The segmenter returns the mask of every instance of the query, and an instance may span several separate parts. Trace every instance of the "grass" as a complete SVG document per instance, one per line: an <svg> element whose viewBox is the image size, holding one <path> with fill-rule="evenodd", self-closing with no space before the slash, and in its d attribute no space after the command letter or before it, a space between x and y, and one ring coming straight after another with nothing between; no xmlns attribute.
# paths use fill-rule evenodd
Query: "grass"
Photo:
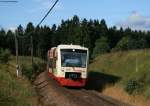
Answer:
<svg viewBox="0 0 150 106"><path fill-rule="evenodd" d="M118 82L115 83L123 88L129 88L129 90L133 89L134 91L138 90L138 92L132 92L133 94L138 93L142 94L143 95L147 98L150 98L150 61L150 50L134 50L130 51L113 53L106 54L98 56L91 64L90 63L89 69L92 73L93 71L107 74L116 76L120 78L120 81ZM136 83L132 85L132 81L133 83L135 81ZM133 85L139 85L137 86L133 87L135 86Z"/></svg>
<svg viewBox="0 0 150 106"><path fill-rule="evenodd" d="M39 105L38 100L38 98L34 89L30 82L25 78L20 78L16 77L15 60L14 56L13 58L12 56L11 62L10 60L8 64L0 64L0 106L37 106ZM23 57L23 64L25 64L25 66L31 66L29 60L30 60L29 57ZM37 59L35 60L39 61L41 60Z"/></svg>

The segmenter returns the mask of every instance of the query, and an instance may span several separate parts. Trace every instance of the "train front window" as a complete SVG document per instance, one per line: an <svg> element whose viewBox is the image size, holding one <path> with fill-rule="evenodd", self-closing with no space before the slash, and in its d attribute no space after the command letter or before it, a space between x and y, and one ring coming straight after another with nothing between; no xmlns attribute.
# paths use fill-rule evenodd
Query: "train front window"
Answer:
<svg viewBox="0 0 150 106"><path fill-rule="evenodd" d="M80 67L85 68L86 67L87 59L87 50L72 49L61 49L61 63L62 67Z"/></svg>

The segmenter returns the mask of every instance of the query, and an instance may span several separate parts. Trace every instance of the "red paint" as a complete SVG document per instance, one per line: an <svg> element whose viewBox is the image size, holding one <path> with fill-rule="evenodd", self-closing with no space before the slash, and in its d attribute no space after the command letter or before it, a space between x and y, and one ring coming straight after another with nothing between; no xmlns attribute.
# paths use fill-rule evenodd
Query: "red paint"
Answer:
<svg viewBox="0 0 150 106"><path fill-rule="evenodd" d="M57 81L58 81L61 86L69 86L80 87L84 87L86 83L86 79L82 79L84 78L76 80L68 79L67 79L63 77L55 77L52 73L48 72L48 75Z"/></svg>

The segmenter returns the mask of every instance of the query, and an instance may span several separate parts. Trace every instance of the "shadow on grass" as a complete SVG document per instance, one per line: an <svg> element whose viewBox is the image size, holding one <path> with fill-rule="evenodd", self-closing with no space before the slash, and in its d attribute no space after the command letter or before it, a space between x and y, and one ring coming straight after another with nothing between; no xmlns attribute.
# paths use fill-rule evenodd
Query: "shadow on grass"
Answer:
<svg viewBox="0 0 150 106"><path fill-rule="evenodd" d="M86 84L85 89L89 90L93 90L100 91L101 92L106 86L107 85L113 85L120 80L121 80L121 78L117 76L106 74L100 72L94 71L90 71L88 74L88 80Z"/></svg>

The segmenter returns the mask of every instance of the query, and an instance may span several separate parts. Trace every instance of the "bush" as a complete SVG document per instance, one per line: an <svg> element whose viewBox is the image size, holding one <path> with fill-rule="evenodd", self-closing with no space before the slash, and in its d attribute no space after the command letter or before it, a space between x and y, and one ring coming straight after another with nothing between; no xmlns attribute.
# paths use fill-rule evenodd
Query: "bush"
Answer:
<svg viewBox="0 0 150 106"><path fill-rule="evenodd" d="M125 87L125 91L126 91L130 94L136 94L141 92L143 88L142 89L143 85L143 84L135 80L129 80L126 85Z"/></svg>
<svg viewBox="0 0 150 106"><path fill-rule="evenodd" d="M126 36L124 37L119 41L114 49L111 50L114 51L119 51L122 50L120 51L126 50L139 49L147 48L148 46L147 41L144 39L134 39L130 37Z"/></svg>
<svg viewBox="0 0 150 106"><path fill-rule="evenodd" d="M36 76L37 75L45 70L45 66L46 67L44 62L37 62L39 63L34 63L33 65L33 69Z"/></svg>
<svg viewBox="0 0 150 106"><path fill-rule="evenodd" d="M144 97L145 95L146 99L150 99L150 86L148 87L147 88L145 92L144 93Z"/></svg>
<svg viewBox="0 0 150 106"><path fill-rule="evenodd" d="M15 76L11 73L6 72L6 70L4 66L4 64L1 68L0 66L0 106L31 106L29 105L33 103L32 102L29 98L33 97L32 91L33 92L31 88L29 88L28 83L25 81L18 80Z"/></svg>
<svg viewBox="0 0 150 106"><path fill-rule="evenodd" d="M4 49L0 49L0 62L2 63L6 63L4 64L8 63L8 62L10 59L11 54L9 49L5 49L4 51Z"/></svg>
<svg viewBox="0 0 150 106"><path fill-rule="evenodd" d="M24 65L22 65L22 74L26 76L30 81L33 81L39 73L43 72L45 69L45 63L43 62L36 62L38 63L34 63L33 66L32 68L32 66L28 66L28 67Z"/></svg>
<svg viewBox="0 0 150 106"><path fill-rule="evenodd" d="M22 70L21 70L23 75L25 75L28 79L32 81L33 79L33 68L32 67L28 67L24 65L22 65Z"/></svg>
<svg viewBox="0 0 150 106"><path fill-rule="evenodd" d="M97 55L102 54L109 52L110 48L108 43L108 39L105 37L101 37L100 39L96 40L95 47L93 51L93 55L92 55L94 59Z"/></svg>
<svg viewBox="0 0 150 106"><path fill-rule="evenodd" d="M4 90L4 88L0 88L0 104L1 106L12 106L12 105L16 105L17 103L16 99L13 97L12 93L11 93L9 88L5 88L5 90ZM4 91L5 91L5 92ZM7 91L7 92L6 92Z"/></svg>

